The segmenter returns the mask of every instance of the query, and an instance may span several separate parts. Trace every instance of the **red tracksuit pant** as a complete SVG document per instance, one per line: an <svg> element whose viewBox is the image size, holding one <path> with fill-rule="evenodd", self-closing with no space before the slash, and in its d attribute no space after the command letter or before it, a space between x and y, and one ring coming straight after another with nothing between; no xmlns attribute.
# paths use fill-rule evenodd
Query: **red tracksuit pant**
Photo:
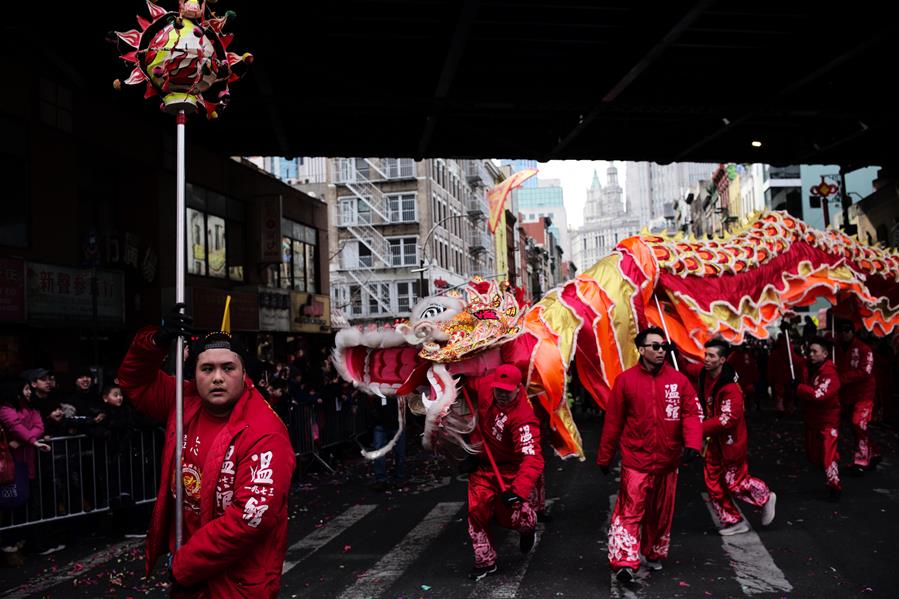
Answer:
<svg viewBox="0 0 899 599"><path fill-rule="evenodd" d="M645 473L622 466L619 492L612 515L609 529L608 550L610 566L615 570L626 566L635 570L639 568L641 551L651 561L667 558L670 541L670 530L674 511L677 470L659 473Z"/></svg>
<svg viewBox="0 0 899 599"><path fill-rule="evenodd" d="M533 490L528 498L528 502L533 508L535 512L540 513L545 511L545 477L542 472L537 479Z"/></svg>
<svg viewBox="0 0 899 599"><path fill-rule="evenodd" d="M493 545L491 529L491 523L494 517L501 526L520 532L528 532L534 530L536 523L536 514L529 501L520 502L513 508L508 506L502 501L500 488L493 471L479 469L469 475L468 484L468 528L475 557L475 567L492 566L496 560L496 552ZM502 473L505 484L510 485L514 479L515 473Z"/></svg>
<svg viewBox="0 0 899 599"><path fill-rule="evenodd" d="M851 420L856 441L856 448L854 454L854 465L864 468L869 466L871 459L880 454L876 447L869 437L869 434L867 429L872 417L874 404L873 398L871 399L859 400L854 403Z"/></svg>
<svg viewBox="0 0 899 599"><path fill-rule="evenodd" d="M723 525L734 525L743 519L734 502L733 497L757 507L763 506L768 500L770 493L768 486L760 479L750 476L746 459L733 463L723 462L720 450L710 446L704 462L704 478L710 501Z"/></svg>
<svg viewBox="0 0 899 599"><path fill-rule="evenodd" d="M825 471L825 482L827 487L837 490L842 490L839 476L838 429L832 425L813 428L807 427L805 435L805 446L808 459L815 466L823 467Z"/></svg>

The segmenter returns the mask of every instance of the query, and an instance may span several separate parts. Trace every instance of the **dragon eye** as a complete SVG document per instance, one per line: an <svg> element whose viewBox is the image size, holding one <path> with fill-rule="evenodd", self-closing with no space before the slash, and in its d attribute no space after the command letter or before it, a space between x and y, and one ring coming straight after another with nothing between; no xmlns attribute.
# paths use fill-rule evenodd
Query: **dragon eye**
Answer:
<svg viewBox="0 0 899 599"><path fill-rule="evenodd" d="M446 307L441 305L431 305L422 312L421 317L423 319L433 318L442 313L446 310Z"/></svg>

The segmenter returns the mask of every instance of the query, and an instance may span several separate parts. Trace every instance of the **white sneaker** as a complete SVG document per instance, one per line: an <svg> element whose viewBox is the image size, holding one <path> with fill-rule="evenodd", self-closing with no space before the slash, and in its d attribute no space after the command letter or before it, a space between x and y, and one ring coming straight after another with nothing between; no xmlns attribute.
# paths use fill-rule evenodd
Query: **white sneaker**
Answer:
<svg viewBox="0 0 899 599"><path fill-rule="evenodd" d="M775 517L775 509L777 496L773 491L769 495L769 499L763 507L761 521L762 526L769 526Z"/></svg>
<svg viewBox="0 0 899 599"><path fill-rule="evenodd" d="M729 536L733 535L746 533L750 531L751 529L748 523L744 519L739 522L730 526L724 527L719 530L719 534L723 536Z"/></svg>
<svg viewBox="0 0 899 599"><path fill-rule="evenodd" d="M641 553L640 556L640 562L642 566L652 571L660 571L663 567L661 561L655 561L649 560L646 556Z"/></svg>

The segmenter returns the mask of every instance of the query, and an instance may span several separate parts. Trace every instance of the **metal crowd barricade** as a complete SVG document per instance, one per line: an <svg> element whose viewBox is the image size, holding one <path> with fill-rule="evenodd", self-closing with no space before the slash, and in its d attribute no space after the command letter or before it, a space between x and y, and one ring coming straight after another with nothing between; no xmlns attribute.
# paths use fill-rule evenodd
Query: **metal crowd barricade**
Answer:
<svg viewBox="0 0 899 599"><path fill-rule="evenodd" d="M358 438L367 431L365 410L352 399L344 401L333 398L323 398L323 403L294 405L289 410L288 429L297 457L311 457L333 473L334 469L321 455L321 450L350 442L358 442Z"/></svg>
<svg viewBox="0 0 899 599"><path fill-rule="evenodd" d="M19 508L0 512L0 531L46 522L62 520L110 510L124 503L142 504L155 501L158 487L163 435L162 429L143 429L134 431L126 437L103 439L92 437L84 434L51 438L49 453L37 452L34 478L31 482L29 498L26 504Z"/></svg>

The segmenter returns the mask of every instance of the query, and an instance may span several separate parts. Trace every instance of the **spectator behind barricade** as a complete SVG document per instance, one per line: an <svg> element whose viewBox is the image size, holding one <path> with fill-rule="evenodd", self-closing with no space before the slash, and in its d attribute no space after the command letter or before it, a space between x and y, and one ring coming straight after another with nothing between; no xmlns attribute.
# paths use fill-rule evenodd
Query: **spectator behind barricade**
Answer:
<svg viewBox="0 0 899 599"><path fill-rule="evenodd" d="M94 387L93 374L86 368L82 368L75 371L74 388L73 392L68 395L64 401L74 407L78 415L87 415L95 409L96 390Z"/></svg>
<svg viewBox="0 0 899 599"><path fill-rule="evenodd" d="M37 470L37 451L50 452L52 447L46 442L43 424L39 412L32 406L32 388L27 378L6 381L0 384L0 425L3 429L14 461L16 473L15 487L16 497L3 497L2 509L39 510L39 496L35 481ZM24 533L20 530L4 533L2 552L6 565L19 566L24 562L19 551L22 547L34 553L45 555L66 548L63 544L51 546L41 543L29 530Z"/></svg>
<svg viewBox="0 0 899 599"><path fill-rule="evenodd" d="M135 503L135 491L143 488L140 481L135 482L133 476L108 476L109 472L141 473L143 456L139 449L142 431L155 427L155 422L136 410L125 396L117 382L104 387L101 397L105 418L91 429L92 435L103 441L103 445L98 445L98 455L105 459L106 467L97 469L97 486L105 492L109 499L111 521L114 529L129 538L144 538L148 520Z"/></svg>
<svg viewBox="0 0 899 599"><path fill-rule="evenodd" d="M41 403L48 400L52 396L57 399L56 393L53 393L49 370L42 368L34 368L23 372L22 376L31 388L31 403L36 406L40 406Z"/></svg>
<svg viewBox="0 0 899 599"><path fill-rule="evenodd" d="M104 417L91 431L95 436L105 439L110 443L111 450L113 445L117 447L127 440L138 424L137 413L124 397L121 387L115 383L104 387L101 396L103 406L100 414Z"/></svg>
<svg viewBox="0 0 899 599"><path fill-rule="evenodd" d="M267 400L277 415L287 424L291 399L288 393L288 383L282 379L274 378L269 381Z"/></svg>
<svg viewBox="0 0 899 599"><path fill-rule="evenodd" d="M378 450L387 445L389 441L395 437L399 431L398 416L398 404L396 396L386 397L369 396L367 405L368 409L367 421L373 424L372 437L373 449ZM394 466L394 482L398 484L404 483L406 479L405 466L405 443L406 439L405 430L399 435L392 451ZM375 480L371 488L377 492L382 492L388 489L390 482L387 472L387 455L374 460L372 464Z"/></svg>
<svg viewBox="0 0 899 599"><path fill-rule="evenodd" d="M44 427L39 411L32 406L32 388L25 380L16 379L4 383L0 391L0 423L5 431L14 461L17 465L24 464L28 468L29 479L34 479L36 471L35 467L37 450L49 452L51 447L44 441Z"/></svg>

